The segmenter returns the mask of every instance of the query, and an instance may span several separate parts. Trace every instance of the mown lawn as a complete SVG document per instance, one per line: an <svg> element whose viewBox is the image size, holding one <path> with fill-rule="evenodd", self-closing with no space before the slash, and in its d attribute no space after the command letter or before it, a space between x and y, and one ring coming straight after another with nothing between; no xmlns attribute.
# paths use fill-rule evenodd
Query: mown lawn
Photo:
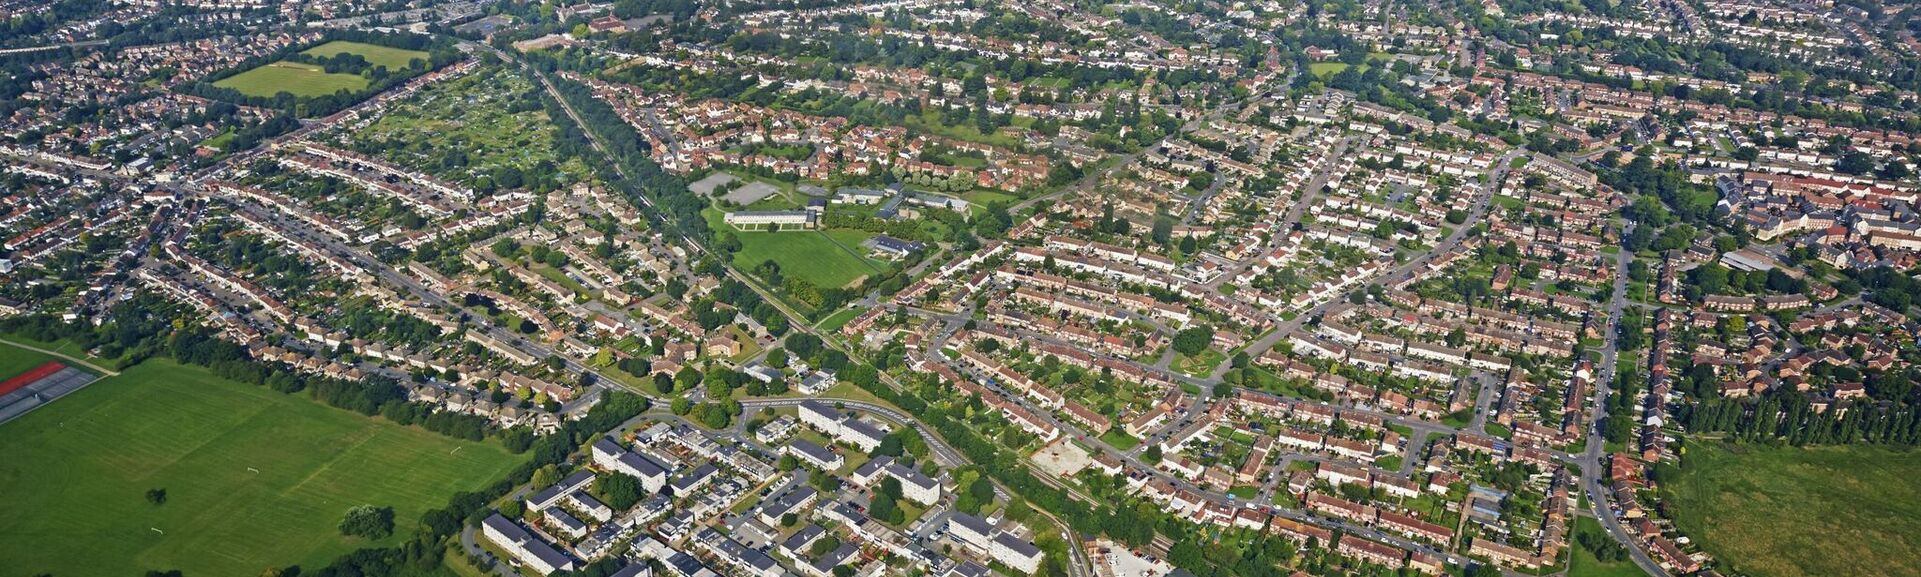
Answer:
<svg viewBox="0 0 1921 577"><path fill-rule="evenodd" d="M821 288L833 288L845 286L860 278L883 271L881 262L861 256L863 249L859 244L874 235L858 230L834 230L826 231L794 230L778 232L752 231L737 231L723 222L721 211L709 209L707 213L710 227L736 235L743 247L734 256L734 265L749 272L765 261L771 260L779 264L782 274L804 279Z"/></svg>
<svg viewBox="0 0 1921 577"><path fill-rule="evenodd" d="M1667 487L1679 529L1726 565L1722 573L1772 577L1843 575L1921 576L1921 482L1921 452L1862 446L1806 448L1775 448L1699 442L1687 445L1680 479Z"/></svg>
<svg viewBox="0 0 1921 577"><path fill-rule="evenodd" d="M41 353L0 343L0 381L4 381L49 361L58 360L71 365L72 363Z"/></svg>
<svg viewBox="0 0 1921 577"><path fill-rule="evenodd" d="M257 575L267 568L296 564L314 569L355 548L402 542L425 510L444 505L454 492L478 489L502 477L522 459L493 444L469 443L330 407L300 395L287 395L211 376L206 370L155 359L94 384L0 428L0 483L8 496L1 501L0 575L137 575L149 570L179 569L187 575ZM397 535L376 542L340 536L336 526L346 509L362 504L394 507ZM149 505L143 493L156 487L167 491L164 505Z"/></svg>
<svg viewBox="0 0 1921 577"><path fill-rule="evenodd" d="M309 97L333 94L341 90L356 91L365 89L369 83L365 78L353 74L329 73L316 65L294 62L272 62L231 76L213 83L216 87L230 88L249 96L272 97L283 91L298 97Z"/></svg>
<svg viewBox="0 0 1921 577"><path fill-rule="evenodd" d="M415 59L425 61L431 56L426 52L364 43L345 41L332 41L309 49L302 53L318 56L329 57L344 53L350 53L360 55L370 64L377 66L384 66L393 71L398 71L408 67L411 61Z"/></svg>

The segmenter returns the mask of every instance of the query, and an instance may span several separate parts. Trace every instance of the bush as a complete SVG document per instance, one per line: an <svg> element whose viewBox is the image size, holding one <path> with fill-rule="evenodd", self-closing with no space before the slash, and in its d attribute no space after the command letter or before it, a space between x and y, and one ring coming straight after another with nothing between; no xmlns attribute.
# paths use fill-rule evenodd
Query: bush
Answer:
<svg viewBox="0 0 1921 577"><path fill-rule="evenodd" d="M360 505L349 510L339 525L342 535L362 537L375 540L387 537L393 533L394 523L394 510L390 507L376 507L369 505Z"/></svg>

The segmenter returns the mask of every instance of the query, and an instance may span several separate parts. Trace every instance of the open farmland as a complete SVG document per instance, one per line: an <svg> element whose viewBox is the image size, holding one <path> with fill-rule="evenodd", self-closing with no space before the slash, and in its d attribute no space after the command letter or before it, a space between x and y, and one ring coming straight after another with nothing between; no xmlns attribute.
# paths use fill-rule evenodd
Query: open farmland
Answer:
<svg viewBox="0 0 1921 577"><path fill-rule="evenodd" d="M495 444L468 443L330 407L298 395L286 395L215 377L203 369L155 359L101 381L0 428L0 485L8 488L9 498L0 503L0 526L8 527L8 538L0 541L0 575L132 575L155 569L178 569L189 575L257 575L267 568L298 564L312 569L360 546L395 544L409 535L422 512L443 505L454 492L478 489L503 476L520 460ZM396 535L376 542L341 536L335 526L348 508L364 503L396 509ZM158 487L168 492L164 505L149 505L143 493Z"/></svg>

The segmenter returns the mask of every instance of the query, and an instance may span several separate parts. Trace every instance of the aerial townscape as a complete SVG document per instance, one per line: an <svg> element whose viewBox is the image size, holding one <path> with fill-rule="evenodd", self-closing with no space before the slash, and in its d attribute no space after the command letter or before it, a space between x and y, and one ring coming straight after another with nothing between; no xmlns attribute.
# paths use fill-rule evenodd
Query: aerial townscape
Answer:
<svg viewBox="0 0 1921 577"><path fill-rule="evenodd" d="M1676 577L1921 576L1921 4L1865 0L0 0L0 577Z"/></svg>

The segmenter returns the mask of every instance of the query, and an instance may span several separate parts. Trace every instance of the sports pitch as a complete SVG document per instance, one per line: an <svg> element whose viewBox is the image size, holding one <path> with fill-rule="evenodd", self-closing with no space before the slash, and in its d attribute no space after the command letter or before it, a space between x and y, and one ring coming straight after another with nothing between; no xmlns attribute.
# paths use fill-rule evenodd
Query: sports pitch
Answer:
<svg viewBox="0 0 1921 577"><path fill-rule="evenodd" d="M454 492L480 488L502 477L522 460L494 444L469 443L330 407L299 394L287 395L215 377L203 369L156 358L108 378L0 427L0 484L8 495L0 501L0 575L137 575L149 570L181 570L187 575L257 575L267 568L297 564L311 571L358 547L395 544L411 534L423 511L444 505ZM360 503L396 508L396 535L377 542L340 536L336 527L345 510ZM143 494L150 488L165 488L168 497L162 506L149 505Z"/></svg>
<svg viewBox="0 0 1921 577"><path fill-rule="evenodd" d="M738 231L723 222L723 213L709 208L706 213L711 229L732 232L741 241L742 249L734 255L734 266L750 270L768 260L778 263L784 274L804 279L821 288L835 288L847 285L858 279L884 270L886 263L865 257L861 243L876 235L864 231L845 229L813 230L794 230L778 232Z"/></svg>
<svg viewBox="0 0 1921 577"><path fill-rule="evenodd" d="M298 97L308 97L332 94L341 90L356 91L365 89L368 84L366 79L357 75L325 72L321 67L303 63L282 61L265 64L215 82L215 87L230 88L250 96L271 97L283 91Z"/></svg>

